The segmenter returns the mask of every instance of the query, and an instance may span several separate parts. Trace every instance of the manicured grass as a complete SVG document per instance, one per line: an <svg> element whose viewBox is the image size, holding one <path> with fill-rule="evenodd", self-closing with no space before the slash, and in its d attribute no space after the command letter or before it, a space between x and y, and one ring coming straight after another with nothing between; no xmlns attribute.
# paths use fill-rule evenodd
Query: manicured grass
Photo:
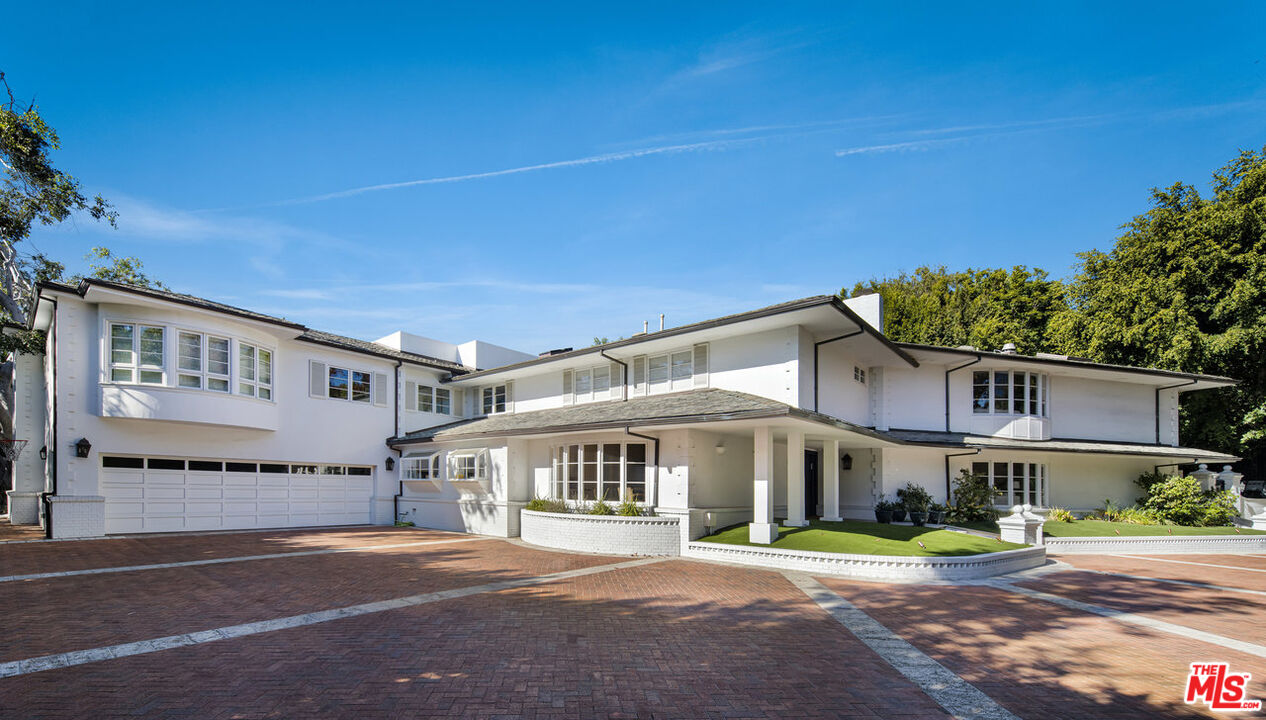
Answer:
<svg viewBox="0 0 1266 720"><path fill-rule="evenodd" d="M1158 536L1162 535L1197 536L1236 535L1237 528L1229 527L1195 527L1164 525L1143 525L1087 519L1080 519L1070 523L1062 522L1045 522L1044 527L1044 535L1051 537L1077 537L1116 536L1118 531L1121 536ZM1239 534L1266 534L1266 531L1238 528Z"/></svg>
<svg viewBox="0 0 1266 720"><path fill-rule="evenodd" d="M892 556L963 556L1023 548L1025 546L944 530L856 521L832 522L811 521L808 527L780 527L780 537L771 545L775 548L797 550ZM746 523L721 530L700 540L705 542L766 547L749 541L749 530Z"/></svg>
<svg viewBox="0 0 1266 720"><path fill-rule="evenodd" d="M1079 519L1070 523L1049 521L1043 525L1044 536L1057 538L1070 537L1082 537L1119 536L1134 536L1212 536L1237 534L1237 528L1227 526L1223 527L1194 527L1170 525L1144 525L1089 519ZM955 526L995 533L1000 532L995 522L972 522L970 523L956 523ZM1266 531L1238 528L1240 534L1266 534Z"/></svg>

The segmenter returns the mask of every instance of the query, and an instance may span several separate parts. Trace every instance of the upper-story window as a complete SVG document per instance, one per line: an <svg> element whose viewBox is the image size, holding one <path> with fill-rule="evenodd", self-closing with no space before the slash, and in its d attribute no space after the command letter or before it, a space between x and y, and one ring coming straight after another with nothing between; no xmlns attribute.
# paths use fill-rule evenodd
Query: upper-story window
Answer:
<svg viewBox="0 0 1266 720"><path fill-rule="evenodd" d="M624 383L621 367L614 363L578 370L568 370L563 372L563 384L564 404L579 403L622 398Z"/></svg>
<svg viewBox="0 0 1266 720"><path fill-rule="evenodd" d="M112 382L152 384L159 385L165 384L165 328L131 323L110 323L110 378Z"/></svg>
<svg viewBox="0 0 1266 720"><path fill-rule="evenodd" d="M436 388L420 384L417 388L417 398L418 408L421 412L425 412L448 415L452 414L452 404L451 391L446 388Z"/></svg>
<svg viewBox="0 0 1266 720"><path fill-rule="evenodd" d="M238 390L239 394L255 397L266 400L271 400L272 386L272 354L269 350L245 343L239 343L239 377Z"/></svg>
<svg viewBox="0 0 1266 720"><path fill-rule="evenodd" d="M509 383L485 387L481 390L481 405L482 413L487 415L507 412L508 404L511 400L512 385Z"/></svg>
<svg viewBox="0 0 1266 720"><path fill-rule="evenodd" d="M178 334L177 383L180 388L205 389L217 392L228 393L230 389L230 340L227 338L180 330Z"/></svg>
<svg viewBox="0 0 1266 720"><path fill-rule="evenodd" d="M335 399L380 406L386 406L388 401L388 378L386 374L342 366L329 365L321 361L310 360L310 392L311 397Z"/></svg>
<svg viewBox="0 0 1266 720"><path fill-rule="evenodd" d="M1021 371L973 371L972 403L975 414L1048 416L1049 377L1044 374Z"/></svg>
<svg viewBox="0 0 1266 720"><path fill-rule="evenodd" d="M700 344L689 348L656 355L640 356L633 359L633 393L639 395L685 390L695 387L706 387L708 383L708 344Z"/></svg>

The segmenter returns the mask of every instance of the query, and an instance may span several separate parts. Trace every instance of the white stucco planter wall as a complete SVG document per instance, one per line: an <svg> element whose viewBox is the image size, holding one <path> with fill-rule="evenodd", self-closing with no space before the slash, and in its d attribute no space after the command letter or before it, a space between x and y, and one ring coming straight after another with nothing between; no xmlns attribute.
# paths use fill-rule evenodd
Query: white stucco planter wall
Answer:
<svg viewBox="0 0 1266 720"><path fill-rule="evenodd" d="M673 556L681 554L681 540L678 517L633 517L551 513L523 510L520 514L520 537L526 543L556 549L617 555L644 556Z"/></svg>
<svg viewBox="0 0 1266 720"><path fill-rule="evenodd" d="M939 557L887 556L792 550L701 542L690 542L683 555L691 558L847 577L900 582L953 581L981 579L1041 566L1047 561L1045 547L1035 547L969 556Z"/></svg>
<svg viewBox="0 0 1266 720"><path fill-rule="evenodd" d="M1266 551L1266 535L1229 535L1225 536L1171 536L1109 537L1046 538L1046 548L1053 554L1099 554L1122 553L1165 554L1203 553L1260 553Z"/></svg>

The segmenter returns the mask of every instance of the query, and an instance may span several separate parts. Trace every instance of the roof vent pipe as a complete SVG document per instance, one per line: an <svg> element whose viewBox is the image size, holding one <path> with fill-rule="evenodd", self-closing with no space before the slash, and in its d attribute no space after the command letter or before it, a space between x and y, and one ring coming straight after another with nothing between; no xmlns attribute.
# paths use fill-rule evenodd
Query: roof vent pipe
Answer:
<svg viewBox="0 0 1266 720"><path fill-rule="evenodd" d="M662 331L665 329L665 314L661 313L659 316L659 330Z"/></svg>
<svg viewBox="0 0 1266 720"><path fill-rule="evenodd" d="M1006 354L1017 354L1016 344L1009 342L1004 344L1001 350L1001 353Z"/></svg>
<svg viewBox="0 0 1266 720"><path fill-rule="evenodd" d="M649 321L644 321L642 333L647 333L649 330Z"/></svg>

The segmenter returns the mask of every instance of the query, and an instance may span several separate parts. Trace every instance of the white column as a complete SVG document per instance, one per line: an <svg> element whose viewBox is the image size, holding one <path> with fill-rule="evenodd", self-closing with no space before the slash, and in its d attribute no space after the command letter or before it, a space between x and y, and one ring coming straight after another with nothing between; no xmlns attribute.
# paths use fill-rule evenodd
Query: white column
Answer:
<svg viewBox="0 0 1266 720"><path fill-rule="evenodd" d="M840 446L838 440L826 440L824 444L821 462L823 463L823 521L841 521L839 510L840 486Z"/></svg>
<svg viewBox="0 0 1266 720"><path fill-rule="evenodd" d="M787 526L803 527L808 524L805 518L805 483L804 468L805 440L803 431L790 430L787 437Z"/></svg>
<svg viewBox="0 0 1266 720"><path fill-rule="evenodd" d="M769 427L759 427L754 432L754 520L749 525L749 542L767 544L772 543L778 536L778 526L773 521L774 459L773 435Z"/></svg>

